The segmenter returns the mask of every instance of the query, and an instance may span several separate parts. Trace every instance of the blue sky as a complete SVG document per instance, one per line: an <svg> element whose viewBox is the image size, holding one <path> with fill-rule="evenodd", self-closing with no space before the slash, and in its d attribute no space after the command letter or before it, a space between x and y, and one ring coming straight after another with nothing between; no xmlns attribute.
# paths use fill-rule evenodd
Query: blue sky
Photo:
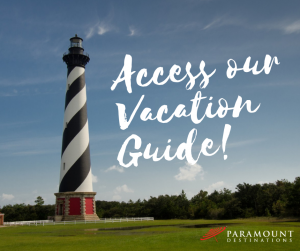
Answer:
<svg viewBox="0 0 300 251"><path fill-rule="evenodd" d="M91 59L86 68L86 76L92 171L95 177L93 186L99 200L115 200L124 201L142 199L163 194L179 194L183 188L189 198L203 189L210 190L226 188L233 190L238 183L272 182L282 179L294 180L299 174L299 132L300 26L299 1L243 1L90 1L13 1L1 4L0 17L1 64L0 77L0 103L1 107L0 134L0 205L19 203L34 203L36 196L42 196L47 203L54 203L54 194L58 189L65 88L67 69L62 59L62 54L68 50L69 38L77 34L84 39L83 44ZM188 134L194 127L198 132L193 149L194 157L199 151L204 138L211 138L216 146L221 144L225 124L232 125L226 148L227 161L222 150L210 157L201 156L197 164L192 167L184 160L160 161L156 162L140 158L138 167L123 168L118 164L117 155L124 141L133 133L142 139L142 151L149 142L162 153L171 138L171 153L175 152L179 144L186 141ZM194 124L190 118L175 118L167 124L162 124L157 121L141 121L139 115L143 108L150 107L154 113L163 105L167 105L171 113L179 104L185 104L188 111L191 106L191 100L200 89L203 96L212 97L216 108L220 98L226 99L229 105L233 106L238 96L252 101L253 107L261 104L257 112L252 114L243 109L238 118L232 118L230 111L225 118L204 119L200 124ZM205 69L208 74L216 68L216 73L211 77L209 85L204 89L199 88L200 77L192 90L185 90L186 80L179 83L168 82L162 86L151 84L144 88L137 85L135 79L137 72L143 68L148 70L148 80L157 67L163 67L166 75L174 64L179 65L184 73L186 63L190 62L195 75L202 60L206 63ZM252 64L258 60L258 69L262 68L266 54L278 58L280 65L273 65L271 73L255 75L239 71L233 79L226 78L227 60L234 59L239 67L243 66L246 58L250 56ZM132 56L132 70L136 72L132 79L132 93L128 93L124 83L120 83L113 92L110 88L122 69L126 53ZM116 103L125 104L128 117L143 94L145 97L140 109L127 130L120 130ZM200 104L199 115L205 111L208 101ZM126 154L134 150L132 141L128 146Z"/></svg>

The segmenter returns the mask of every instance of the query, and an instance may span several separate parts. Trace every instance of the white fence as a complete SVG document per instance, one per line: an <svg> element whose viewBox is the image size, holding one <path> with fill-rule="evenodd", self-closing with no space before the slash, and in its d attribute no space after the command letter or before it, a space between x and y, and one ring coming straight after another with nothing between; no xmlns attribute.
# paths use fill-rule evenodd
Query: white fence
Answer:
<svg viewBox="0 0 300 251"><path fill-rule="evenodd" d="M57 222L50 220L29 221L22 221L8 222L4 222L4 225L9 226L15 226L19 225L23 226L26 225L30 226L45 225L59 225L74 224L78 224L97 223L105 223L130 222L149 221L153 221L155 217L140 217L136 218L100 218L99 220L87 221L89 220L83 221L57 221Z"/></svg>

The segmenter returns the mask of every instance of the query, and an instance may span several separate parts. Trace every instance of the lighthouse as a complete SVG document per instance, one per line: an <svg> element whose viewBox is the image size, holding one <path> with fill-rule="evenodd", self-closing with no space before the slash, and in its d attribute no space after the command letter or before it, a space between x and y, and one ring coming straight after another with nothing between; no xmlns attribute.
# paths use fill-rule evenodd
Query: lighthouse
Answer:
<svg viewBox="0 0 300 251"><path fill-rule="evenodd" d="M96 213L95 198L96 192L93 192L89 142L89 136L87 110L86 83L85 82L85 66L90 60L89 55L85 53L82 43L84 40L76 35L70 39L70 46L67 53L63 54L63 60L67 66L67 79L65 100L62 145L60 170L59 191L56 195L55 221L86 220L99 220Z"/></svg>

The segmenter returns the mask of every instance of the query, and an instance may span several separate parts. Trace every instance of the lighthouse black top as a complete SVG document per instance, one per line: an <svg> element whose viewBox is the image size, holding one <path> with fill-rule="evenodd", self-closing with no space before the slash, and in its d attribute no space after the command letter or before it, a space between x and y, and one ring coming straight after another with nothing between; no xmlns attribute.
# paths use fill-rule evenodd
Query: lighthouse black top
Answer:
<svg viewBox="0 0 300 251"><path fill-rule="evenodd" d="M67 64L68 68L74 66L78 66L85 67L85 66L89 61L90 59L88 54L86 53L84 53L84 49L82 45L83 39L77 36L77 34L76 33L75 37L70 38L70 45L69 52L64 54L63 57L63 61Z"/></svg>

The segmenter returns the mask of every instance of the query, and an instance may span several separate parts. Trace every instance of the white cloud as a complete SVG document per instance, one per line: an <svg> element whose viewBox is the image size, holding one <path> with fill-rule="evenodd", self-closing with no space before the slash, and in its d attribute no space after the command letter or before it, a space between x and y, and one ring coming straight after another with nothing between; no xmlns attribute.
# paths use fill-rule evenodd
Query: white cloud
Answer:
<svg viewBox="0 0 300 251"><path fill-rule="evenodd" d="M92 174L92 183L97 183L98 181L98 180L97 176L96 176Z"/></svg>
<svg viewBox="0 0 300 251"><path fill-rule="evenodd" d="M39 77L30 77L26 78L22 76L22 80L16 79L17 78L4 79L0 79L0 86L20 86L37 85L41 85L56 82L60 82L60 81L65 79L65 76L63 75L50 76L48 75L49 76ZM13 89L11 94L15 94L16 95L18 94L18 90L14 89Z"/></svg>
<svg viewBox="0 0 300 251"><path fill-rule="evenodd" d="M258 184L262 185L266 183L267 183L267 184L271 182L267 181L258 181Z"/></svg>
<svg viewBox="0 0 300 251"><path fill-rule="evenodd" d="M203 30L220 27L225 26L240 26L249 29L254 29L275 30L281 30L284 34L300 33L300 20L291 21L281 20L273 22L249 25L249 23L242 19L238 19L234 17L230 17L227 15L223 15L225 16L218 17L213 20L203 28Z"/></svg>
<svg viewBox="0 0 300 251"><path fill-rule="evenodd" d="M112 198L114 200L121 200L121 196L120 193L133 193L134 191L134 190L129 188L125 183L124 185L116 187L114 191L114 194Z"/></svg>
<svg viewBox="0 0 300 251"><path fill-rule="evenodd" d="M129 36L133 36L137 34L136 28L135 30L131 25L129 28L130 32Z"/></svg>
<svg viewBox="0 0 300 251"><path fill-rule="evenodd" d="M214 191L214 190L218 190L222 188L223 186L224 188L225 183L223 181L219 181L219 182L214 183L208 186L205 190L209 192L210 193Z"/></svg>
<svg viewBox="0 0 300 251"><path fill-rule="evenodd" d="M25 155L42 154L52 152L58 152L55 148L61 139L61 136L54 136L50 137L39 137L33 138L35 137L22 138L20 139L16 137L11 137L6 139L6 141L2 141L0 144L1 155ZM47 142L46 146L45 142Z"/></svg>
<svg viewBox="0 0 300 251"><path fill-rule="evenodd" d="M259 139L255 139L240 141L227 144L227 146L225 147L232 148L239 147L247 145L249 145L262 142L266 140L266 139L261 138Z"/></svg>
<svg viewBox="0 0 300 251"><path fill-rule="evenodd" d="M187 191L185 191L187 198L190 199L195 196L195 192Z"/></svg>
<svg viewBox="0 0 300 251"><path fill-rule="evenodd" d="M52 153L58 152L55 150L40 150L42 151L37 150L35 151L22 151L11 153L11 155L18 156L23 156L38 155L42 155Z"/></svg>
<svg viewBox="0 0 300 251"><path fill-rule="evenodd" d="M2 196L2 200L11 200L15 198L15 196L11 194L4 194L3 192Z"/></svg>
<svg viewBox="0 0 300 251"><path fill-rule="evenodd" d="M214 20L203 28L205 30L211 28L212 26L216 26L217 24L220 25L222 20L222 17L218 18Z"/></svg>
<svg viewBox="0 0 300 251"><path fill-rule="evenodd" d="M174 176L176 180L187 180L191 181L196 179L194 178L198 175L203 176L204 174L203 168L198 164L196 164L192 165L186 162L185 166L179 168L179 172L180 171L177 175Z"/></svg>
<svg viewBox="0 0 300 251"><path fill-rule="evenodd" d="M239 25L240 26L244 26L244 24L243 20L239 19L236 18L231 16L225 15L222 16L214 18L211 22L204 27L203 30L214 28L218 28L224 26L235 26Z"/></svg>
<svg viewBox="0 0 300 251"><path fill-rule="evenodd" d="M114 200L121 200L121 196L117 194L116 194L111 198Z"/></svg>
<svg viewBox="0 0 300 251"><path fill-rule="evenodd" d="M121 173L125 172L124 171L124 168L122 166L118 166L114 165L105 170L105 172L107 172L115 170Z"/></svg>
<svg viewBox="0 0 300 251"><path fill-rule="evenodd" d="M99 35L103 35L108 32L113 30L117 30L112 24L114 16L114 9L112 8L108 13L106 17L104 17L101 21L97 21L94 25L90 26L87 30L89 31L86 34L86 39L88 39L92 37L97 34Z"/></svg>
<svg viewBox="0 0 300 251"><path fill-rule="evenodd" d="M234 162L231 164L238 165L242 164L246 161L244 160L242 160L240 161Z"/></svg>
<svg viewBox="0 0 300 251"><path fill-rule="evenodd" d="M284 32L288 34L295 33L299 33L300 31L300 20L298 20L294 22L283 27Z"/></svg>
<svg viewBox="0 0 300 251"><path fill-rule="evenodd" d="M132 193L135 191L131 189L125 184L122 186L120 186L116 187L115 192L116 193L126 192L127 193Z"/></svg>
<svg viewBox="0 0 300 251"><path fill-rule="evenodd" d="M106 32L110 31L110 29L108 25L104 23L101 23L98 27L98 34L101 35L105 34Z"/></svg>
<svg viewBox="0 0 300 251"><path fill-rule="evenodd" d="M88 33L86 35L86 39L88 39L92 37L94 35L95 31L95 27L90 27Z"/></svg>
<svg viewBox="0 0 300 251"><path fill-rule="evenodd" d="M86 35L86 39L88 39L92 37L96 34L101 35L103 35L108 32L112 30L112 26L111 26L108 24L104 22L99 23L99 22L97 23L93 26L89 28L87 33Z"/></svg>
<svg viewBox="0 0 300 251"><path fill-rule="evenodd" d="M300 33L300 20L298 20L291 22L292 21L286 22L288 21L280 21L269 23L261 24L256 27L260 29L273 30L281 30L283 33L288 34L296 33Z"/></svg>

